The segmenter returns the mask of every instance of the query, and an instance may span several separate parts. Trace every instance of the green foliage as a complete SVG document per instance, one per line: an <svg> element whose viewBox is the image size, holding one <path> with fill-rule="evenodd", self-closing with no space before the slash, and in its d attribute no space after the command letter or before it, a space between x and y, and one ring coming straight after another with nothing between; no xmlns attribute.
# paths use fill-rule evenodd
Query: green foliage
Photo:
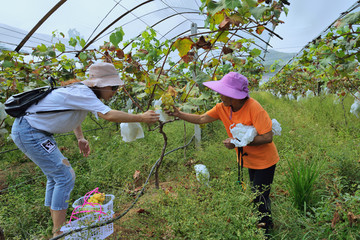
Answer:
<svg viewBox="0 0 360 240"><path fill-rule="evenodd" d="M283 94L291 93L296 94L303 94L309 89L317 93L325 89L330 92L344 95L346 92L353 93L357 92L360 86L359 64L360 56L358 53L360 45L358 33L359 29L358 25L360 22L360 12L355 12L347 15L342 19L338 20L329 30L327 33L315 40L304 49L302 53L289 64L284 67L272 80L267 83L264 87L268 89L272 89L276 92L280 91Z"/></svg>
<svg viewBox="0 0 360 240"><path fill-rule="evenodd" d="M306 212L311 205L315 194L314 187L321 169L318 164L311 161L310 162L306 162L300 159L295 161L289 162L288 186L290 195L293 198L295 206L300 210L302 210Z"/></svg>
<svg viewBox="0 0 360 240"><path fill-rule="evenodd" d="M213 188L199 187L199 183L194 183L192 178L184 181L189 187L180 187L171 189L177 194L167 193L163 193L157 205L157 213L165 218L172 230L174 235L181 239L263 239L263 235L260 230L256 228L257 218L253 211L252 199L251 195L242 193L238 186L232 183L231 179L237 177L233 174L231 175L226 172L210 183Z"/></svg>
<svg viewBox="0 0 360 240"><path fill-rule="evenodd" d="M344 182L341 177L332 179L332 184L329 188L330 194L336 195L336 199L329 198L328 196L324 196L317 207L312 207L312 212L309 216L314 222L318 223L318 233L314 234L311 234L313 238L322 238L345 239L358 239L360 236L360 227L358 224L354 224L355 219L353 218L360 216L360 212L358 206L360 202L360 192L359 185L357 185L352 193L343 193L343 187L342 182ZM328 219L332 219L331 223Z"/></svg>

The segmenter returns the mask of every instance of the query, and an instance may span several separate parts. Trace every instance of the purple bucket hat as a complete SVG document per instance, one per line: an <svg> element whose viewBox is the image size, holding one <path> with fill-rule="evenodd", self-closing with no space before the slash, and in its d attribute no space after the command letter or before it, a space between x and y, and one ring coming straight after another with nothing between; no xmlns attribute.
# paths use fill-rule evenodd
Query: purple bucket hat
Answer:
<svg viewBox="0 0 360 240"><path fill-rule="evenodd" d="M202 84L216 92L220 93L220 94L231 98L238 99L243 99L247 97L249 97L248 82L247 78L244 76L236 72L229 72L229 73L225 75L222 79L218 81L213 81L205 82Z"/></svg>

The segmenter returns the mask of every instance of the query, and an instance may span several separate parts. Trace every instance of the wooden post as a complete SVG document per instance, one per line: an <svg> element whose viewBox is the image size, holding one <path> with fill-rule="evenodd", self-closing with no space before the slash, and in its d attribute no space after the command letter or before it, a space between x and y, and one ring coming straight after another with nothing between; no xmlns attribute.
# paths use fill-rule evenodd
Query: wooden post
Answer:
<svg viewBox="0 0 360 240"><path fill-rule="evenodd" d="M199 148L201 145L201 130L200 125L196 124L194 124L195 138L195 144L196 148Z"/></svg>

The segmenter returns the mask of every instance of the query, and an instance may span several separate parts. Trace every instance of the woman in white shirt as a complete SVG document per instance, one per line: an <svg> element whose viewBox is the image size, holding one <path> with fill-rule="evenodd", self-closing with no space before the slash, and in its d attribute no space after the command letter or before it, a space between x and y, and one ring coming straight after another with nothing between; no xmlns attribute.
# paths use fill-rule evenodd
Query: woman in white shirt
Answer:
<svg viewBox="0 0 360 240"><path fill-rule="evenodd" d="M148 111L143 114L135 115L112 109L103 103L100 99L108 100L113 97L117 90L123 83L113 64L107 63L96 63L89 67L89 78L79 84L75 84L62 88L55 89L37 104L31 106L27 109L28 114L22 117L15 119L12 129L12 139L22 152L24 152L33 162L39 166L47 177L47 182L45 198L45 206L49 206L53 222L53 237L61 234L60 228L66 222L66 213L68 206L68 201L75 182L75 174L68 159L62 155L52 134L73 131L77 137L79 150L84 156L88 156L90 152L89 142L85 139L81 129L81 124L85 118L88 112L92 112L96 118L100 117L106 120L119 123L124 122L138 122L153 123L159 120L159 115L152 111ZM36 114L41 111L56 111L46 113Z"/></svg>

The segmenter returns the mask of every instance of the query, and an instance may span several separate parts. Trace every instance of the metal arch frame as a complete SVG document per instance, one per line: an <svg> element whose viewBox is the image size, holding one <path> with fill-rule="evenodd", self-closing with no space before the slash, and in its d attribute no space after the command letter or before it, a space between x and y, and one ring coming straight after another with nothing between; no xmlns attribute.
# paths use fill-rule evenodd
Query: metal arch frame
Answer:
<svg viewBox="0 0 360 240"><path fill-rule="evenodd" d="M87 49L93 42L97 40L97 38L113 25L128 14L132 12L134 10L142 6L154 1L155 0L149 0L147 1L142 3L136 6L130 10L129 10L116 19L101 31L90 41L82 48L76 56L78 56L78 54Z"/></svg>
<svg viewBox="0 0 360 240"><path fill-rule="evenodd" d="M188 14L199 13L201 12L177 12L176 14L168 16L164 18L158 22L148 27L151 27L155 26L165 20L171 17L184 14ZM152 11L152 12L147 13L136 18L139 18L137 19L144 17L153 13L156 12L156 11ZM132 22L130 21L125 23L121 26L124 26ZM167 8L163 8L158 10L157 11L165 10L163 9L169 9ZM108 35L110 33L114 31L115 30L111 31L107 34L105 35ZM194 9L190 9L188 10L192 10ZM184 9L186 9L185 7ZM190 21L189 19L188 21ZM161 33L160 35L162 35Z"/></svg>
<svg viewBox="0 0 360 240"><path fill-rule="evenodd" d="M15 49L14 51L19 52L20 50L28 40L42 24L61 6L68 0L61 0L46 14L45 15L32 29L25 37Z"/></svg>
<svg viewBox="0 0 360 240"><path fill-rule="evenodd" d="M173 11L177 13L177 9L176 11L175 8L171 6L170 7L166 2L165 4L164 0L159 0L166 6L168 6L168 8L172 9ZM186 18L187 17L181 16L183 17L188 21L190 20Z"/></svg>
<svg viewBox="0 0 360 240"><path fill-rule="evenodd" d="M31 30L22 40L16 47L14 51L19 52L24 45L36 31L48 18L64 4L68 0L60 0L50 11L45 14L45 15ZM125 16L141 6L151 2L155 0L149 0L147 1L142 3L129 10L116 19L110 24L106 27L83 47L83 49L81 49L77 55L81 52L88 48L91 44L97 40L101 34L102 34L114 24L124 17ZM162 22L170 18L178 15L187 14L198 14L199 12L200 11L188 12L179 12L177 11L173 8L169 6L166 8L171 8L172 10L176 12L176 14L174 14L165 18L151 26L152 27L153 27Z"/></svg>
<svg viewBox="0 0 360 240"><path fill-rule="evenodd" d="M61 0L33 27L33 28L24 38L20 43L15 49L16 52L19 52L20 50L29 39L42 24L59 8L68 0ZM87 48L94 42L108 29L114 24L124 17L125 16L130 13L134 10L144 5L154 1L155 0L149 0L147 1L142 3L129 10L116 19L110 24L106 27L98 34L91 40L81 49L77 55L81 52L85 50ZM166 4L164 5L166 5L170 8L176 12L176 14L171 15L152 25L151 27L153 27L162 22L172 17L184 14L185 13L193 14L195 13L199 13L198 11L190 12L178 12L171 7ZM265 44L270 45L267 43L262 39L253 34L251 34L255 37L259 39L265 43ZM176 36L180 36L184 34L189 31L186 31ZM186 20L179 24L177 25L181 25L184 22L189 21L189 20L185 18ZM174 29L175 28L171 29L168 33ZM263 49L260 45L259 47Z"/></svg>
<svg viewBox="0 0 360 240"><path fill-rule="evenodd" d="M187 19L183 21L178 24L165 33L165 35L164 36L168 34L176 28L186 22L190 20L188 20ZM188 30L186 32L190 31L192 30ZM173 37L172 39L174 39Z"/></svg>
<svg viewBox="0 0 360 240"><path fill-rule="evenodd" d="M164 18L161 20L150 26L151 28L161 23L166 20L175 16L181 15L184 14L197 14L200 12L178 12L180 13L176 13L172 15L168 16L165 18ZM127 45L122 48L124 49L131 44L134 40L131 40ZM186 20L184 21L188 21L190 20ZM139 37L141 34L138 35L138 36ZM169 30L171 31L174 29ZM164 35L162 38L165 37ZM183 20L182 24L184 22ZM166 35L168 32L165 34Z"/></svg>

